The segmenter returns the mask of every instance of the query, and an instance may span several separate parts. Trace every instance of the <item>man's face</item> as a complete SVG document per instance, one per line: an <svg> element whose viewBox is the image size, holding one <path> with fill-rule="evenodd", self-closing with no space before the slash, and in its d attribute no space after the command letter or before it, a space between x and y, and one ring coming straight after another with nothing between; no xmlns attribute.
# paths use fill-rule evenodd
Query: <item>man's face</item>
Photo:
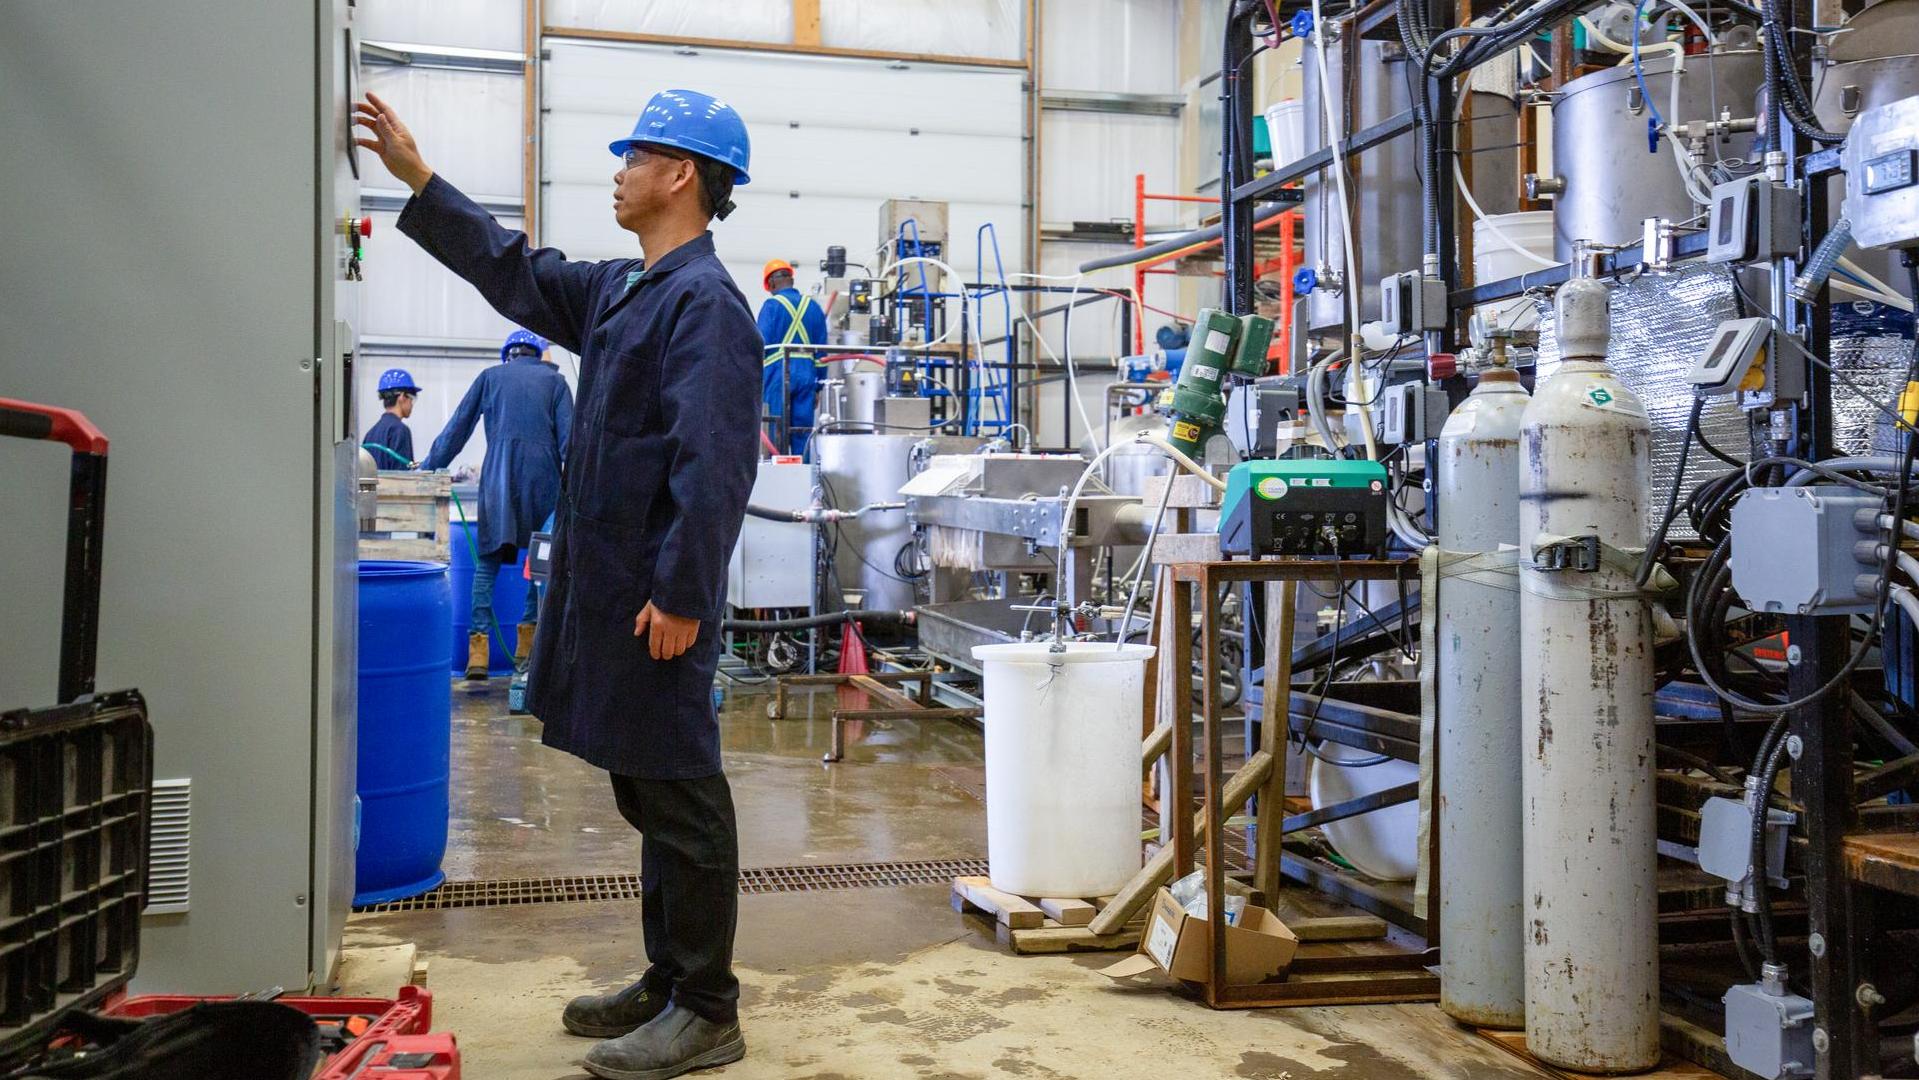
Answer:
<svg viewBox="0 0 1919 1080"><path fill-rule="evenodd" d="M399 397L396 406L398 416L403 420L410 418L414 408L415 394L402 392Z"/></svg>
<svg viewBox="0 0 1919 1080"><path fill-rule="evenodd" d="M697 183L696 171L691 161L671 155L653 147L633 146L628 149L619 170L615 175L614 210L616 221L624 230L637 233L642 225L656 218L675 198L680 198L689 185Z"/></svg>

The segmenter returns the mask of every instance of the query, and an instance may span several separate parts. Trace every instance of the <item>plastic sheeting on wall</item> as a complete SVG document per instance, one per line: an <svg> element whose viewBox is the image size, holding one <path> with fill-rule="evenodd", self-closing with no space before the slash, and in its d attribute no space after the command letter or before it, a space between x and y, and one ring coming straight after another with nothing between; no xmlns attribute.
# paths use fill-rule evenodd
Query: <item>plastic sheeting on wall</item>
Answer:
<svg viewBox="0 0 1919 1080"><path fill-rule="evenodd" d="M1135 209L1135 176L1144 173L1148 190L1157 193L1177 192L1179 122L1176 117L1054 111L1042 115L1041 215L1048 224L1081 221L1132 221ZM1198 216L1191 203L1147 202L1147 228L1173 228Z"/></svg>
<svg viewBox="0 0 1919 1080"><path fill-rule="evenodd" d="M1020 0L820 0L821 43L834 47L1013 60L1023 57L1024 7Z"/></svg>
<svg viewBox="0 0 1919 1080"><path fill-rule="evenodd" d="M545 0L546 23L551 26L619 31L672 36L788 43L793 39L792 0L728 0L724 3L688 3L683 0Z"/></svg>
<svg viewBox="0 0 1919 1080"><path fill-rule="evenodd" d="M1046 89L1149 94L1178 93L1178 0L1047 0L1041 6L1041 80Z"/></svg>
<svg viewBox="0 0 1919 1080"><path fill-rule="evenodd" d="M519 201L523 183L522 139L523 79L517 74L403 66L363 65L363 85L395 108L413 133L424 157L434 169L468 194ZM373 156L363 153L362 183L369 189L403 191L405 186L389 175Z"/></svg>
<svg viewBox="0 0 1919 1080"><path fill-rule="evenodd" d="M356 9L355 32L358 39L522 52L524 48L523 0L359 0Z"/></svg>

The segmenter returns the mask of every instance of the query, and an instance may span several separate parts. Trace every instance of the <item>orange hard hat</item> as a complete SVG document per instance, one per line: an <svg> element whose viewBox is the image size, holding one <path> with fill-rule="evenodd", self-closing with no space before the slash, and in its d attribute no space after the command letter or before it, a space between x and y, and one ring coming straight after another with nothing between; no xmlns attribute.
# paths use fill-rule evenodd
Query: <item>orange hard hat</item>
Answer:
<svg viewBox="0 0 1919 1080"><path fill-rule="evenodd" d="M773 291L769 280L775 273L783 271L791 274L794 270L793 265L783 259L776 258L768 261L763 268L762 279L764 288L769 292Z"/></svg>

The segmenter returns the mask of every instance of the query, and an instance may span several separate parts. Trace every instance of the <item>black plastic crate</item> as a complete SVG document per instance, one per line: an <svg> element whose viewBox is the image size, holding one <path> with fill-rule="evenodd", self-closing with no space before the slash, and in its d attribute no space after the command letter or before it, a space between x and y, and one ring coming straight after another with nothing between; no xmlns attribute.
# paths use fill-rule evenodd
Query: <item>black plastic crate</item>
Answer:
<svg viewBox="0 0 1919 1080"><path fill-rule="evenodd" d="M75 704L0 714L0 1060L39 1049L59 1015L69 1009L94 1007L129 980L137 965L149 815L152 739L143 698L135 690L91 697Z"/></svg>

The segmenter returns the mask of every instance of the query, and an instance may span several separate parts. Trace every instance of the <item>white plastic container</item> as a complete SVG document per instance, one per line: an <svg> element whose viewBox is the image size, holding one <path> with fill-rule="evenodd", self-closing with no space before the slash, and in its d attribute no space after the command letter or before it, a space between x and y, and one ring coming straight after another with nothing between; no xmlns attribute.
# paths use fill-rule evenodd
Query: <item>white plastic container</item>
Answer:
<svg viewBox="0 0 1919 1080"><path fill-rule="evenodd" d="M1323 825L1322 830L1333 847L1362 873L1384 881L1407 881L1415 878L1418 866L1419 809L1417 802L1401 803ZM1394 760L1356 767L1343 766L1326 761L1373 761L1377 756L1367 751L1324 740L1315 748L1321 756L1313 759L1309 767L1309 794L1315 810L1418 780L1418 764Z"/></svg>
<svg viewBox="0 0 1919 1080"><path fill-rule="evenodd" d="M1538 271L1555 262L1555 242L1552 210L1493 215L1474 222L1474 283L1484 284ZM1520 330L1536 329L1538 318L1533 301L1523 296L1475 308L1488 321ZM1531 258L1515 249L1515 245L1539 258Z"/></svg>
<svg viewBox="0 0 1919 1080"><path fill-rule="evenodd" d="M1306 140L1302 102L1296 99L1285 99L1270 106L1265 113L1275 169L1282 168L1306 155Z"/></svg>
<svg viewBox="0 0 1919 1080"><path fill-rule="evenodd" d="M1081 898L1116 893L1141 867L1140 750L1145 661L1155 653L1151 645L1072 642L1064 653L1051 653L1049 641L976 646L972 655L983 667L988 852L993 886L1015 896Z"/></svg>

